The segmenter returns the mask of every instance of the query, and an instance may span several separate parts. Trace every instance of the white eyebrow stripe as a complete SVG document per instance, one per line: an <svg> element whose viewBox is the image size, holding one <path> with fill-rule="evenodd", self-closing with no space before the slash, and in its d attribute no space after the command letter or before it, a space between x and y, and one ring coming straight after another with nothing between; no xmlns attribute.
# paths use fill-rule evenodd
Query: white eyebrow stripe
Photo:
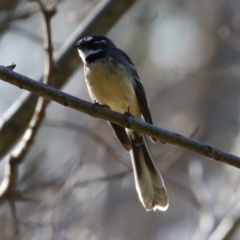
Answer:
<svg viewBox="0 0 240 240"><path fill-rule="evenodd" d="M94 50L89 49L84 51L81 51L79 48L78 50L79 54L83 62L86 63L86 58L91 55L102 51L102 49Z"/></svg>
<svg viewBox="0 0 240 240"><path fill-rule="evenodd" d="M106 41L104 40L101 40L93 42L96 43L102 43L100 42L106 43Z"/></svg>
<svg viewBox="0 0 240 240"><path fill-rule="evenodd" d="M89 37L85 37L84 40L85 41L90 41L94 38L90 36Z"/></svg>

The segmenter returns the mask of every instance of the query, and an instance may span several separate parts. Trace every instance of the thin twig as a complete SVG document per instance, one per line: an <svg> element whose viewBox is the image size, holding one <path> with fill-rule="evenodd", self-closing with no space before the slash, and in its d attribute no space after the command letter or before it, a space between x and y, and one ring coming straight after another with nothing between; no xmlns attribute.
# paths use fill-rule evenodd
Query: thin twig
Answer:
<svg viewBox="0 0 240 240"><path fill-rule="evenodd" d="M127 170L123 171L119 173L107 176L96 178L98 179L94 179L82 181L78 183L77 182L74 186L75 188L80 187L86 186L87 185L96 183L103 182L115 179L120 179L129 174L132 173L132 170Z"/></svg>
<svg viewBox="0 0 240 240"><path fill-rule="evenodd" d="M208 240L229 239L231 239L231 235L239 228L240 216L240 202L238 199L225 213L213 230L211 234L209 235Z"/></svg>
<svg viewBox="0 0 240 240"><path fill-rule="evenodd" d="M13 220L13 225L15 229L14 229L13 233L15 237L15 238L19 237L19 231L20 233L19 225L19 221L18 219L16 207L14 201L11 200L9 201L8 202L10 209Z"/></svg>
<svg viewBox="0 0 240 240"><path fill-rule="evenodd" d="M69 107L87 114L94 117L103 119L117 124L123 127L132 129L143 133L150 136L154 137L160 141L172 144L192 151L207 157L215 160L221 162L240 168L240 159L239 157L221 150L215 147L170 131L161 128L133 118L131 117L127 118L122 114L117 113L110 110L85 101L71 95L58 90L45 84L36 81L12 71L7 68L3 66L0 66L0 78L5 81L38 95L59 103L60 104Z"/></svg>
<svg viewBox="0 0 240 240"><path fill-rule="evenodd" d="M169 152L169 154L163 154L163 156L158 155L154 157L156 158L154 159L160 159L158 158L165 159L172 159L171 162L170 161L166 167L165 165L165 172L169 173L179 164L181 159L185 159L186 161L186 156L185 149L182 149L182 151L177 150ZM192 138L197 134L197 133L199 129L199 126L196 126L192 133L187 137ZM174 154L174 158L173 156ZM176 152L177 151L179 152Z"/></svg>
<svg viewBox="0 0 240 240"><path fill-rule="evenodd" d="M60 88L69 80L72 75L79 67L80 60L77 53L71 48L73 43L87 35L100 34L106 34L109 30L137 0L123 0L119 1L113 0L103 0L92 11L62 45L58 50L54 56L56 69L55 69L52 81L52 86L56 88ZM0 158L1 158L10 151L12 147L16 144L26 131L37 104L37 96L26 92L24 92L6 112L0 119ZM15 129L13 135L12 132L13 128ZM10 1L3 1L4 3Z"/></svg>
<svg viewBox="0 0 240 240"><path fill-rule="evenodd" d="M5 168L5 172L3 180L0 186L0 201L3 201L9 192L13 190L16 185L17 180L18 176L18 167L22 162L28 151L33 142L33 140L40 126L45 114L45 110L47 105L47 101L42 98L39 98L36 108L28 128L19 144L15 150L10 154L8 156L7 162ZM51 34L51 28L50 24L51 18L56 12L55 5L48 9L46 9L40 0L35 0L39 6L44 20L43 23L43 30L45 34L44 41L45 48L48 50L46 52L45 69L43 81L45 84L49 84L52 78L53 70L53 56ZM13 63L12 65L8 67L11 70L13 70L15 66Z"/></svg>
<svg viewBox="0 0 240 240"><path fill-rule="evenodd" d="M47 126L64 129L76 131L82 134L85 134L92 138L94 140L101 144L104 144L107 148L108 153L117 161L121 163L130 170L132 167L117 156L116 151L113 150L104 138L103 138L99 135L93 131L92 131L85 126L64 121L60 121L52 120L54 121L48 120L45 123Z"/></svg>
<svg viewBox="0 0 240 240"><path fill-rule="evenodd" d="M206 239L213 227L215 222L215 218L211 207L211 199L208 191L204 183L203 178L203 168L201 162L196 160L192 160L189 165L189 169L190 181L192 188L192 190L195 196L199 203L199 226L197 230L194 234L191 239L196 240Z"/></svg>

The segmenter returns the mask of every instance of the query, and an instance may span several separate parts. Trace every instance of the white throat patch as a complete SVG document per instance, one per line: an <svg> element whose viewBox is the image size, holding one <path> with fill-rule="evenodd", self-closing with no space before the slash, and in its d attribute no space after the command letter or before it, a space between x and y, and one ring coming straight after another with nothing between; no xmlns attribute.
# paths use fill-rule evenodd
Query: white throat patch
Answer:
<svg viewBox="0 0 240 240"><path fill-rule="evenodd" d="M94 50L89 49L83 50L78 49L79 54L83 62L86 63L86 58L91 55L102 51L102 49Z"/></svg>

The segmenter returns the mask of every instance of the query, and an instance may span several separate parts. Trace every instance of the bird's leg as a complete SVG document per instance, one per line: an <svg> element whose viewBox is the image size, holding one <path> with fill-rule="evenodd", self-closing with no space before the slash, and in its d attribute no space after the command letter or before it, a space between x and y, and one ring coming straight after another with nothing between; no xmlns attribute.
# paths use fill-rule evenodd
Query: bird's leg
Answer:
<svg viewBox="0 0 240 240"><path fill-rule="evenodd" d="M127 117L132 117L134 116L130 114L130 107L128 107L128 110L123 114Z"/></svg>
<svg viewBox="0 0 240 240"><path fill-rule="evenodd" d="M129 117L133 117L130 113L130 107L128 107L128 110L124 113L125 119L125 120L127 123L127 128L130 128L131 127L131 123L129 123L128 119Z"/></svg>

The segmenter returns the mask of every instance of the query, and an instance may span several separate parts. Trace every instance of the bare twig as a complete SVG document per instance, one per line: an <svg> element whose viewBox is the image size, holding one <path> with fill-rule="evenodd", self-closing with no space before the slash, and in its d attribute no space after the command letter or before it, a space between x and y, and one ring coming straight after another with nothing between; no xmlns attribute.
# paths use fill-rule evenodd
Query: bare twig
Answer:
<svg viewBox="0 0 240 240"><path fill-rule="evenodd" d="M117 124L123 127L132 129L143 133L150 136L154 137L162 142L164 142L179 146L195 152L202 155L221 162L240 168L240 159L239 157L223 151L213 146L191 139L179 134L160 128L139 120L132 118L131 117L127 118L123 115L90 103L53 88L47 85L40 82L35 81L25 76L19 74L10 70L6 67L0 66L0 78L4 81L8 82L21 88L23 88L33 93L59 103L60 104L72 108L90 115L94 117L100 118Z"/></svg>
<svg viewBox="0 0 240 240"><path fill-rule="evenodd" d="M74 187L81 187L85 186L89 184L99 183L100 182L107 181L115 179L120 179L129 174L132 173L132 170L126 170L124 171L123 171L119 173L103 177L102 177L95 179L88 180L79 182L74 185Z"/></svg>
<svg viewBox="0 0 240 240"><path fill-rule="evenodd" d="M14 229L13 233L16 239L19 235L20 230L19 227L19 221L18 219L16 207L14 201L10 200L11 201L8 201L11 213L13 220L13 225L15 229Z"/></svg>
<svg viewBox="0 0 240 240"><path fill-rule="evenodd" d="M109 143L106 142L106 140L96 133L92 131L85 126L81 126L81 125L68 122L60 121L55 121L57 120L51 121L52 120L47 120L46 123L48 126L53 127L58 127L64 129L70 130L77 131L82 134L84 134L84 133L89 136L96 141L101 144L104 144L107 148L108 153L117 161L122 163L123 165L129 169L133 168L132 167L117 156L116 151L110 148Z"/></svg>
<svg viewBox="0 0 240 240"><path fill-rule="evenodd" d="M10 65L6 67L10 69L10 70L14 70L16 66L17 65L13 63Z"/></svg>
<svg viewBox="0 0 240 240"><path fill-rule="evenodd" d="M172 151L168 154L164 154L163 156L157 155L155 158L157 159L161 157L161 158L168 159L172 159L172 161L168 163L167 167L165 167L165 171L168 173L172 171L180 162L181 159L186 159L186 155L184 149L181 150L183 151L176 150L179 152L173 151ZM199 126L196 126L193 131L193 132L187 137L192 138L196 135L199 130ZM173 156L174 154L174 158Z"/></svg>
<svg viewBox="0 0 240 240"><path fill-rule="evenodd" d="M53 67L54 63L53 58L53 50L52 39L50 22L52 17L53 17L56 12L56 3L46 5L48 6L46 7L42 4L41 0L33 0L37 2L38 6L39 6L43 21L43 25L44 43L44 47L46 52L45 57L45 62L44 75L43 82L47 84L51 84L52 77L53 73Z"/></svg>
<svg viewBox="0 0 240 240"><path fill-rule="evenodd" d="M18 173L18 167L22 162L31 145L36 134L40 126L45 114L46 102L43 98L39 98L36 108L31 121L28 128L21 141L17 147L13 152L13 153L8 156L7 162L5 168L5 172L3 180L0 186L0 201L4 201L3 200L11 190L15 187L17 179ZM45 43L44 43L46 50L45 72L43 81L45 84L49 84L52 78L53 66L52 42L51 37L51 31L50 22L52 17L56 11L55 10L55 6L51 7L53 8L46 9L40 0L36 0L39 6L44 19L43 23L45 36ZM11 70L13 70L15 66L13 63L12 65L8 67Z"/></svg>
<svg viewBox="0 0 240 240"><path fill-rule="evenodd" d="M225 214L221 219L208 238L208 240L229 239L231 239L231 235L239 228L240 220L240 201L238 200L227 210Z"/></svg>
<svg viewBox="0 0 240 240"><path fill-rule="evenodd" d="M66 83L69 78L79 66L80 60L78 56L71 47L76 41L87 35L98 34L105 34L137 0L123 0L119 1L113 0L104 0L90 13L56 53L55 58L56 67L52 81L52 86L56 88L61 88ZM26 130L29 124L37 103L37 96L29 93L24 93L11 107L3 116L0 120L0 158L2 158L16 143ZM14 135L10 130L15 129ZM2 1L6 3L13 1Z"/></svg>
<svg viewBox="0 0 240 240"><path fill-rule="evenodd" d="M203 180L203 168L201 162L196 160L190 161L189 168L190 182L192 186L192 190L196 197L199 203L199 226L197 230L192 237L193 240L199 240L204 239L208 236L212 229L214 225L215 221L214 215L211 208L211 200L208 192Z"/></svg>

